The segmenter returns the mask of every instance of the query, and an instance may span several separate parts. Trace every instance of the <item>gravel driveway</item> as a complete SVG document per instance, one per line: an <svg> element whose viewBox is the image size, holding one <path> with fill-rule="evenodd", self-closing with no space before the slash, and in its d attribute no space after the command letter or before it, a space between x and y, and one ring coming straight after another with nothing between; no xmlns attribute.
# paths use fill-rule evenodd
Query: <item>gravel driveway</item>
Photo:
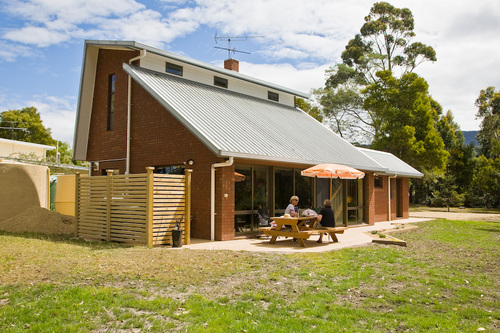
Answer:
<svg viewBox="0 0 500 333"><path fill-rule="evenodd" d="M500 222L500 214L477 213L473 213L457 211L452 211L448 212L444 211L443 212L435 211L422 211L414 212L410 211L410 217L429 218L438 219L461 220L472 221L483 221Z"/></svg>

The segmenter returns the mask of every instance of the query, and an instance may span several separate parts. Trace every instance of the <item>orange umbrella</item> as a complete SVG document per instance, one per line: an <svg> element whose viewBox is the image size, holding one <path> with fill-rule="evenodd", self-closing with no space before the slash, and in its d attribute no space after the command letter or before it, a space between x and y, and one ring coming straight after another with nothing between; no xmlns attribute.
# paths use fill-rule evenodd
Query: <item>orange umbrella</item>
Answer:
<svg viewBox="0 0 500 333"><path fill-rule="evenodd" d="M301 171L301 175L311 177L326 178L330 178L331 182L330 187L330 197L331 199L332 183L332 178L349 179L360 179L364 178L365 174L363 172L351 167L337 164L326 163L324 164L319 164L309 168Z"/></svg>
<svg viewBox="0 0 500 333"><path fill-rule="evenodd" d="M236 182L238 182L245 181L246 177L245 175L235 172L234 171L235 181Z"/></svg>

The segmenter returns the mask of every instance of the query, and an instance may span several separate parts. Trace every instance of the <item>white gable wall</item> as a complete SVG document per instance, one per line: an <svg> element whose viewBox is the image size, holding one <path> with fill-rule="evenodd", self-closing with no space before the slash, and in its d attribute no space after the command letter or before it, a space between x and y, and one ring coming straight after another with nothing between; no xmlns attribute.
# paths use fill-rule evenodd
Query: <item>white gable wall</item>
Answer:
<svg viewBox="0 0 500 333"><path fill-rule="evenodd" d="M295 102L294 95L262 86L239 79L221 74L213 72L209 70L158 55L150 53L148 53L145 58L140 59L140 67L163 73L165 73L166 62L178 65L183 67L183 78L208 85L213 85L214 81L214 76L220 77L228 80L228 90L267 100L269 91L279 94L279 103L285 105L295 107Z"/></svg>

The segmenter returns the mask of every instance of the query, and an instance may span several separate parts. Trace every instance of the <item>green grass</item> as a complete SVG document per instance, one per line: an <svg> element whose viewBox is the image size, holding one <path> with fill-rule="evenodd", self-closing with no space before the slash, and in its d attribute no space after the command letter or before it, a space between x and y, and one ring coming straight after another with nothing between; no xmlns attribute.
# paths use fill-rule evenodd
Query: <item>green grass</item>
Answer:
<svg viewBox="0 0 500 333"><path fill-rule="evenodd" d="M19 235L0 232L0 332L86 332L90 331L155 332L390 332L398 331L437 332L474 332L482 326L489 332L500 332L500 223L436 220L419 224L419 229L397 234L409 244L407 248L380 245L322 253L278 254L160 248L129 247L111 243L89 243L78 240L29 234Z"/></svg>

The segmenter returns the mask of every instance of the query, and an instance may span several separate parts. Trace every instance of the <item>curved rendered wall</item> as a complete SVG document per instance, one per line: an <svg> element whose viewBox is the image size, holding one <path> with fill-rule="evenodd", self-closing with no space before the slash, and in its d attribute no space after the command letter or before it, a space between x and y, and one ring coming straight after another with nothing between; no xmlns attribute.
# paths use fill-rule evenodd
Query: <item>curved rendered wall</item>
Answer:
<svg viewBox="0 0 500 333"><path fill-rule="evenodd" d="M4 161L0 161L0 221L6 220L15 216L23 212L29 207L36 206L49 209L49 171L48 167L44 166L16 163Z"/></svg>

